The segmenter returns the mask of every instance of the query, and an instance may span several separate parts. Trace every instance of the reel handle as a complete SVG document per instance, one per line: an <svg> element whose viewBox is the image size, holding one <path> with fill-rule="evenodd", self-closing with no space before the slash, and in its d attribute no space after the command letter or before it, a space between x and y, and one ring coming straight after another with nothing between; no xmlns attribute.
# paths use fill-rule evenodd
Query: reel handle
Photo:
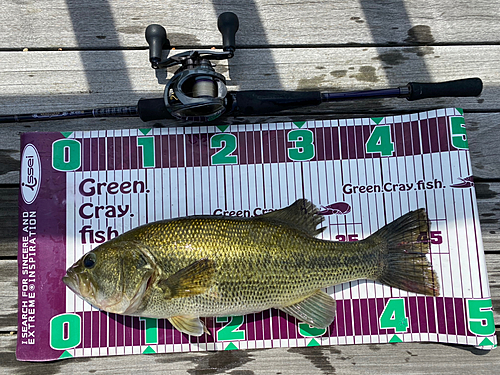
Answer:
<svg viewBox="0 0 500 375"><path fill-rule="evenodd" d="M151 63L152 68L157 69L162 57L162 53L163 49L168 48L170 44L169 39L168 41L166 31L163 26L156 24L152 24L147 27L145 34L146 40L149 45L149 59Z"/></svg>
<svg viewBox="0 0 500 375"><path fill-rule="evenodd" d="M230 56L232 57L236 48L235 35L239 28L239 20L236 14L231 12L225 12L220 14L218 18L218 28L222 35L223 39L223 51L230 52Z"/></svg>

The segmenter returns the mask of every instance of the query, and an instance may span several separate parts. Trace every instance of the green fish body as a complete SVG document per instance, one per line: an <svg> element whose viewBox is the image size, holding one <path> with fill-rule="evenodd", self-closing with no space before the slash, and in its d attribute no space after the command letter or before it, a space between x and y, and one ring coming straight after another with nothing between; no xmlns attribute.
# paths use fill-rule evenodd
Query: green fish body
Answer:
<svg viewBox="0 0 500 375"><path fill-rule="evenodd" d="M176 328L185 333L198 336L207 331L199 317L241 315L271 308L278 308L316 327L327 327L335 318L335 300L321 290L325 287L359 279L376 280L387 285L427 295L438 295L437 278L426 258L428 244L417 242L419 233L428 231L425 210L413 211L392 222L364 240L353 242L339 242L323 240L315 237L325 228L316 229L323 219L314 205L303 199L286 208L252 218L244 218L213 216L197 216L154 222L131 230L101 245L87 254L70 268L63 280L74 291L91 304L106 311L129 315L157 318L167 318Z"/></svg>

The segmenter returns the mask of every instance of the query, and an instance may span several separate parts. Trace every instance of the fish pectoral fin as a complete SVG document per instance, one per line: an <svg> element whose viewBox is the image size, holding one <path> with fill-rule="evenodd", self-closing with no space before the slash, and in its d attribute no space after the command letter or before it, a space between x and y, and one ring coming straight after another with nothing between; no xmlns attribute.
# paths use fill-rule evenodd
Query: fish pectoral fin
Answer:
<svg viewBox="0 0 500 375"><path fill-rule="evenodd" d="M204 293L211 286L215 270L215 262L212 260L204 258L191 264L165 279L160 281L158 285L163 291L166 299L179 298L192 296Z"/></svg>
<svg viewBox="0 0 500 375"><path fill-rule="evenodd" d="M279 308L288 314L317 328L326 328L333 322L336 312L336 301L328 294L322 291L317 291L317 292L301 301L292 305Z"/></svg>
<svg viewBox="0 0 500 375"><path fill-rule="evenodd" d="M182 316L176 316L168 318L171 324L178 330L183 333L193 336L200 336L206 333L210 333L203 322L198 317L192 316L186 316L180 315Z"/></svg>
<svg viewBox="0 0 500 375"><path fill-rule="evenodd" d="M322 232L325 228L325 227L318 228L316 227L324 221L324 217L318 214L319 211L315 205L306 199L299 199L289 206L281 209L264 214L258 217L257 220L271 221L273 222L278 221L286 224L291 227L302 231L312 236L316 236Z"/></svg>

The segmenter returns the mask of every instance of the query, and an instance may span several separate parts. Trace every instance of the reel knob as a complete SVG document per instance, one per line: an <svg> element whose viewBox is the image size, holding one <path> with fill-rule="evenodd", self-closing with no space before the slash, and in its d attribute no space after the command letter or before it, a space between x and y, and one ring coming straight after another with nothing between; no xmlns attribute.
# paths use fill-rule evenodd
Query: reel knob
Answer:
<svg viewBox="0 0 500 375"><path fill-rule="evenodd" d="M239 20L236 14L230 12L226 12L219 15L218 20L218 28L222 35L223 39L223 50L230 53L232 57L236 48L235 35L239 28Z"/></svg>
<svg viewBox="0 0 500 375"><path fill-rule="evenodd" d="M151 63L152 68L157 69L159 64L161 60L162 54L163 49L168 48L170 44L168 39L165 28L157 24L153 24L148 26L145 32L146 40L149 45L149 59Z"/></svg>

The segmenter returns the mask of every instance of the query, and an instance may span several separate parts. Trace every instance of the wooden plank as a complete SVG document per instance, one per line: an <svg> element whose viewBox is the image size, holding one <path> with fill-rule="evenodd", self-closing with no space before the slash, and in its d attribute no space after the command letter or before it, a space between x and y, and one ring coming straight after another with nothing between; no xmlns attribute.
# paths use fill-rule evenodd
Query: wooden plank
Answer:
<svg viewBox="0 0 500 375"><path fill-rule="evenodd" d="M431 343L339 346L296 348L279 348L255 350L242 350L211 352L174 353L151 355L138 355L72 359L42 363L18 362L15 357L16 336L5 334L0 336L0 357L3 373L8 374L74 373L103 372L126 374L146 373L151 374L210 374L221 373L244 374L322 374L372 374L376 375L401 374L403 370L405 374L490 374L500 361L500 350L484 351L470 347L455 345L444 345Z"/></svg>
<svg viewBox="0 0 500 375"><path fill-rule="evenodd" d="M475 183L475 188L477 200L482 236L485 252L500 253L500 202L498 197L500 196L500 183L496 182L488 183Z"/></svg>
<svg viewBox="0 0 500 375"><path fill-rule="evenodd" d="M18 271L17 270L17 260L1 260L0 262L0 332L5 332L10 331L17 332L17 316L18 300L17 287L18 283L17 278Z"/></svg>
<svg viewBox="0 0 500 375"><path fill-rule="evenodd" d="M19 188L0 188L0 222L2 223L0 226L0 256L5 256L12 257L17 255L17 244L18 218L17 220L18 212L18 200ZM16 171L20 166L16 163ZM2 162L0 159L0 165Z"/></svg>
<svg viewBox="0 0 500 375"><path fill-rule="evenodd" d="M381 2L362 0L346 2L330 1L301 1L299 6L295 0L281 0L277 2L269 0L233 1L229 3L217 0L198 0L194 8L190 2L171 1L153 2L124 2L116 0L101 1L85 0L78 1L60 0L14 1L4 1L0 18L0 49L45 48L71 48L90 49L146 46L144 31L150 23L160 23L166 27L173 46L221 45L221 38L216 26L217 15L225 11L233 11L240 16L240 28L236 42L241 46L286 45L323 45L374 44L378 45L417 44L496 43L498 39L499 18L495 16L500 5L499 0L476 0L472 10L469 2L462 0L449 0L437 2L430 0L388 0Z"/></svg>

